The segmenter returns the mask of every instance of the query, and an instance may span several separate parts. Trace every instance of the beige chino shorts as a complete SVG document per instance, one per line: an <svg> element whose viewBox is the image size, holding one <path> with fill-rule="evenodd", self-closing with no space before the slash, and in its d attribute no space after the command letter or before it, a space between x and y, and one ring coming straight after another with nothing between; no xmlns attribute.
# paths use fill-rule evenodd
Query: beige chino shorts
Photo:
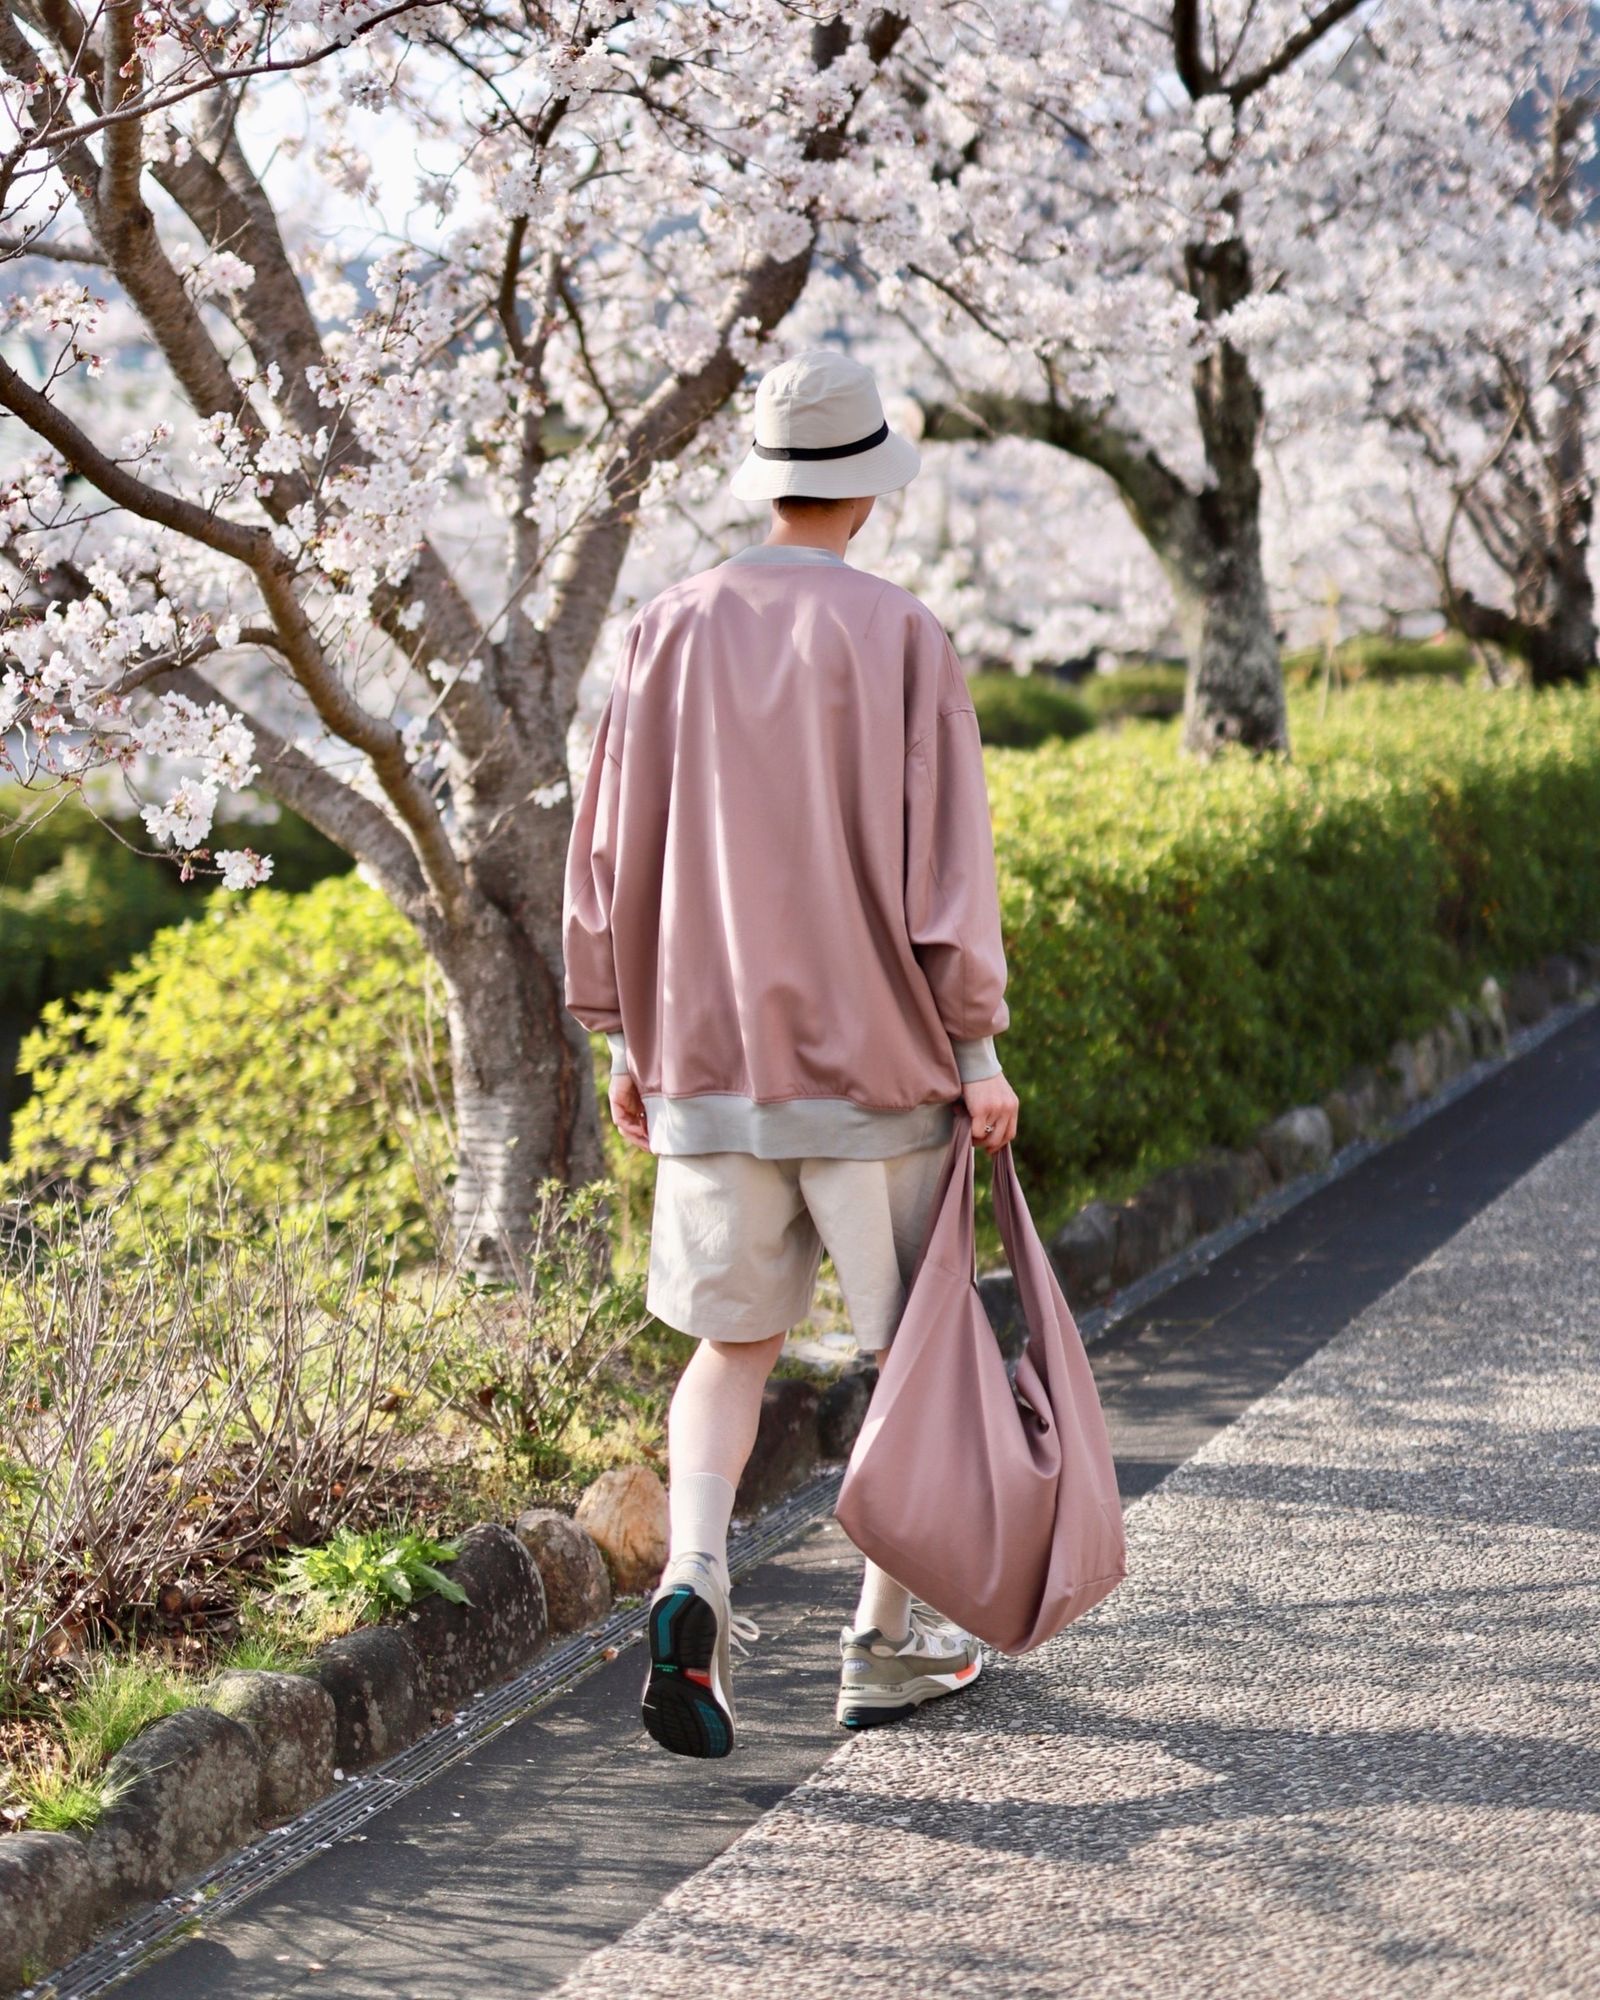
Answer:
<svg viewBox="0 0 1600 2000"><path fill-rule="evenodd" d="M884 1159L764 1158L737 1152L658 1156L646 1305L659 1320L685 1333L720 1341L759 1340L786 1331L809 1315L823 1252L831 1255L858 1345L869 1352L887 1346L901 1313L949 1144L943 1143Z"/></svg>

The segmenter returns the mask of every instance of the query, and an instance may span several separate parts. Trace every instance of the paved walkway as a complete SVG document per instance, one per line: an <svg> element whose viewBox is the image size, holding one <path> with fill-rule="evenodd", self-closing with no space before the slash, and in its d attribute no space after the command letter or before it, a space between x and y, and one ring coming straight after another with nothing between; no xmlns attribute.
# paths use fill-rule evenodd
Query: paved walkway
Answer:
<svg viewBox="0 0 1600 2000"><path fill-rule="evenodd" d="M833 1639L854 1575L836 1527L824 1530L740 1588L766 1634L738 1680L746 1746L717 1765L665 1758L638 1731L636 1651L374 1821L367 1841L337 1847L120 1989L131 2000L339 1995L341 2000L684 1995L835 1996L858 1976L885 1995L1480 1996L1533 2000L1600 1989L1600 1721L1593 1639L1600 1622L1600 1013L1593 1012L1120 1327L1095 1356L1130 1508L1130 1581L1089 1619L1024 1662L995 1661L971 1693L834 1752Z"/></svg>
<svg viewBox="0 0 1600 2000"><path fill-rule="evenodd" d="M1111 1601L1059 1640L907 1727L853 1742L647 1920L558 1989L565 1996L835 1996L861 1975L880 1993L1020 1995L1579 1995L1600 1989L1600 1274L1600 1117L1596 1117L1130 1511L1130 1580Z"/></svg>

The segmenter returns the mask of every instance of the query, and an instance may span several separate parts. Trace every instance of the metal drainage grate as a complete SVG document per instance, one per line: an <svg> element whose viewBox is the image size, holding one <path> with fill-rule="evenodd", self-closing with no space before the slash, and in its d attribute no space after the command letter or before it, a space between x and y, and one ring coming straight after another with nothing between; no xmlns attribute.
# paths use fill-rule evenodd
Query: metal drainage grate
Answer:
<svg viewBox="0 0 1600 2000"><path fill-rule="evenodd" d="M144 1910L60 1970L29 1987L21 2000L90 2000L179 1943L350 1834L488 1740L571 1688L613 1654L642 1638L648 1606L643 1602L616 1610L606 1621L560 1644L523 1673L472 1699L454 1719L381 1765L349 1779L301 1815L220 1862L189 1889ZM816 1477L729 1542L729 1572L736 1577L760 1566L833 1511L844 1469L839 1466Z"/></svg>

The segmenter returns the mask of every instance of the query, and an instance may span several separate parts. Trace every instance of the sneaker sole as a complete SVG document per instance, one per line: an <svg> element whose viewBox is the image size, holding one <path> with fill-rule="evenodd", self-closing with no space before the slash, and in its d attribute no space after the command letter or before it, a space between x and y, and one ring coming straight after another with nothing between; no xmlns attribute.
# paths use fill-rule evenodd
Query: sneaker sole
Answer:
<svg viewBox="0 0 1600 2000"><path fill-rule="evenodd" d="M716 1615L712 1605L686 1585L670 1592L651 1605L648 1621L651 1666L642 1697L642 1720L649 1735L671 1753L705 1759L728 1755L734 1744L733 1720L715 1692Z"/></svg>
<svg viewBox="0 0 1600 2000"><path fill-rule="evenodd" d="M835 1718L842 1727L853 1730L875 1727L904 1718L929 1701L970 1686L981 1672L981 1654L969 1666L954 1673L925 1675L896 1686L876 1689L870 1687L841 1689Z"/></svg>

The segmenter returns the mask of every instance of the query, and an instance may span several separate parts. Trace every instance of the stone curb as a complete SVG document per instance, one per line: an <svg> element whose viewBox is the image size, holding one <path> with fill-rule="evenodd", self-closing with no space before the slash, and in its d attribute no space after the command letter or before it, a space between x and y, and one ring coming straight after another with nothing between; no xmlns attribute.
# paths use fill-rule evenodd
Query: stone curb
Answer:
<svg viewBox="0 0 1600 2000"><path fill-rule="evenodd" d="M450 1573L468 1594L466 1605L429 1595L395 1622L363 1627L323 1645L301 1673L231 1671L217 1678L205 1700L149 1725L114 1758L105 1775L119 1795L89 1835L27 1832L0 1836L0 1995L44 1978L133 1911L182 1891L223 1858L310 1808L352 1775L386 1761L434 1731L474 1697L528 1668L554 1637L581 1631L607 1618L618 1596L652 1589L666 1558L666 1497L659 1478L648 1467L632 1466L601 1475L575 1518L546 1508L526 1511L512 1528L483 1523L463 1533ZM736 1504L741 1518L766 1508L816 1474L827 1424L848 1408L858 1426L876 1372L854 1367L824 1393L808 1382L784 1379L768 1384L757 1445Z"/></svg>
<svg viewBox="0 0 1600 2000"><path fill-rule="evenodd" d="M0 1838L0 1992L9 1993L68 1961L118 1918L181 1889L263 1830L295 1817L354 1771L387 1758L427 1734L467 1699L525 1669L544 1649L551 1635L541 1571L517 1534L498 1524L481 1524L463 1533L451 1572L469 1595L465 1605L430 1595L397 1623L365 1627L326 1644L302 1674L238 1671L219 1676L206 1700L148 1725L111 1760L105 1778L116 1797L89 1835L22 1832Z"/></svg>
<svg viewBox="0 0 1600 2000"><path fill-rule="evenodd" d="M11 1993L65 1963L128 1913L178 1892L264 1829L282 1825L325 1797L347 1777L393 1757L437 1728L473 1697L526 1669L553 1638L595 1626L611 1612L614 1597L652 1589L666 1558L667 1500L659 1477L646 1466L628 1466L600 1475L574 1518L549 1509L528 1510L510 1527L483 1523L463 1533L450 1573L469 1595L462 1606L432 1594L394 1622L364 1627L324 1644L300 1674L233 1670L217 1678L205 1700L149 1725L112 1760L106 1775L119 1794L90 1834L23 1833L0 1836L0 1993ZM876 1371L855 1365L824 1392L805 1380L779 1379L767 1385L756 1449L735 1503L741 1520L770 1506L814 1476L828 1443L844 1456L860 1422Z"/></svg>

